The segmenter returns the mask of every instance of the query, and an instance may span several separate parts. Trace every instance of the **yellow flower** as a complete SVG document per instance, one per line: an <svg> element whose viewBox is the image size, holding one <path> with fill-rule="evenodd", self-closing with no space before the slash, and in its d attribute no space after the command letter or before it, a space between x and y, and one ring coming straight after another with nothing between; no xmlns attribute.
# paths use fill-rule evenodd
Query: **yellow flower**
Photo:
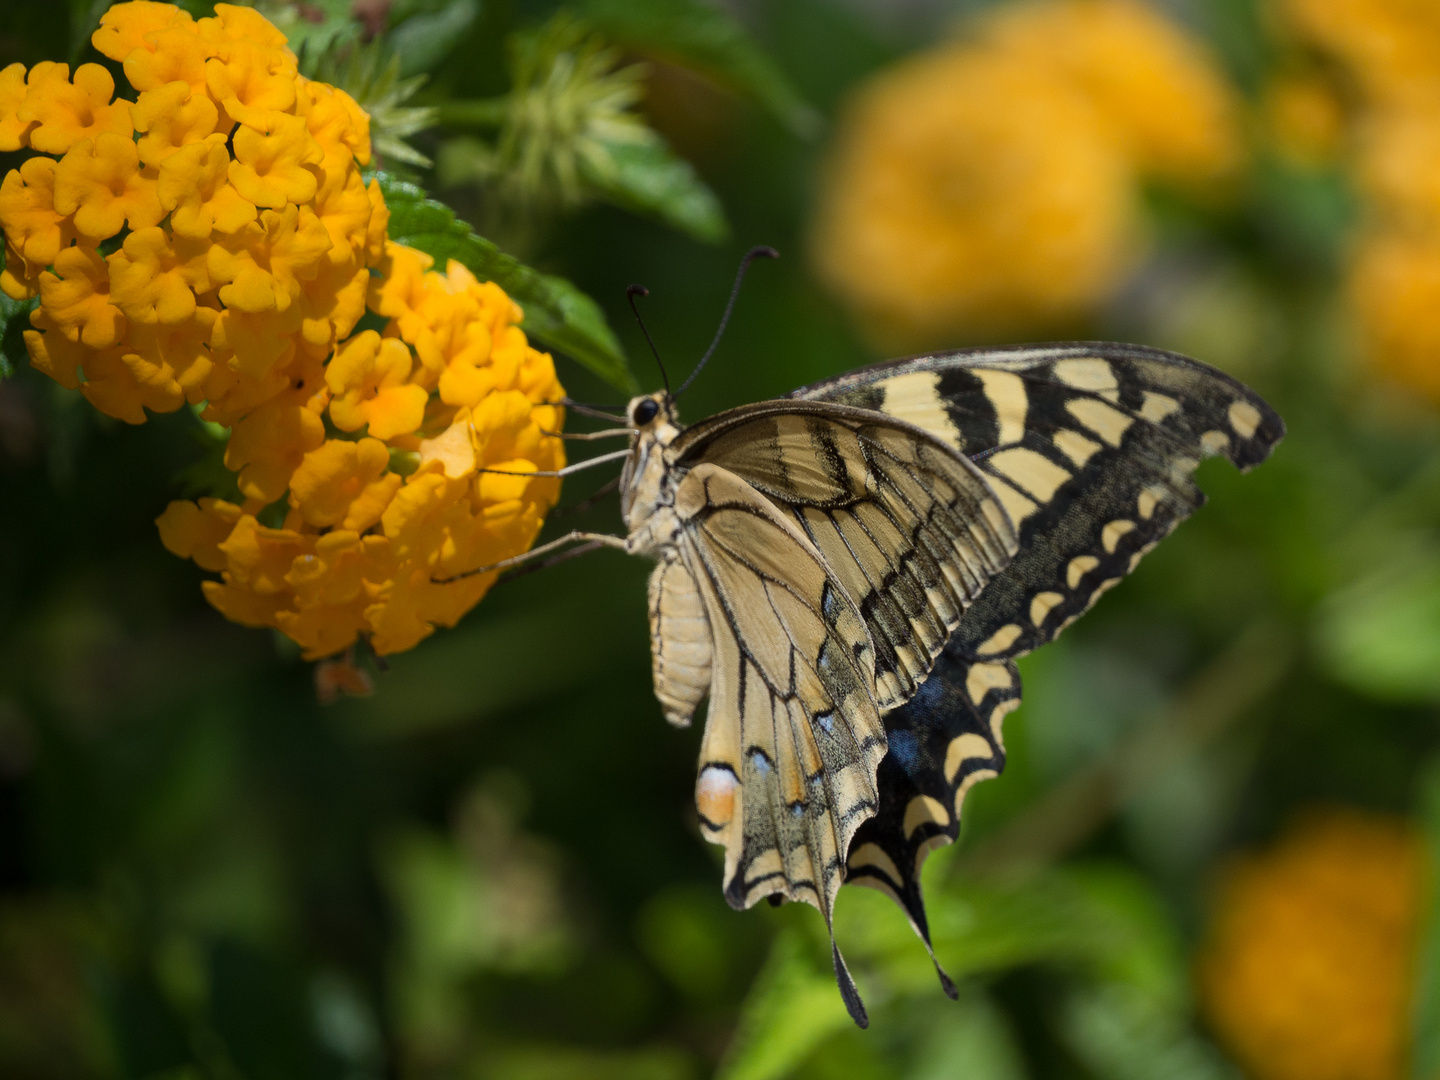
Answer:
<svg viewBox="0 0 1440 1080"><path fill-rule="evenodd" d="M172 371L165 365L118 346L102 350L86 349L80 361L85 378L80 391L99 411L132 424L143 424L146 419L146 408L159 412L175 411L183 402L183 395Z"/></svg>
<svg viewBox="0 0 1440 1080"><path fill-rule="evenodd" d="M274 501L284 494L296 469L301 465L306 454L324 443L324 425L317 411L296 395L286 394L266 402L234 424L225 454L225 466L239 474L237 481L242 493L263 505Z"/></svg>
<svg viewBox="0 0 1440 1080"><path fill-rule="evenodd" d="M120 309L111 302L109 281L105 260L93 249L75 246L61 250L55 261L55 271L40 275L40 293L44 313L65 336L92 349L103 349L118 343L125 330L125 319Z"/></svg>
<svg viewBox="0 0 1440 1080"><path fill-rule="evenodd" d="M1282 155L1303 166L1316 167L1332 162L1339 154L1345 135L1345 116L1335 89L1319 76L1308 74L1288 74L1277 78L1266 88L1263 110L1268 134Z"/></svg>
<svg viewBox="0 0 1440 1080"><path fill-rule="evenodd" d="M50 377L66 389L75 390L81 386L78 372L86 351L85 347L71 341L46 318L43 309L31 316L32 323L42 329L24 331L23 335L32 366Z"/></svg>
<svg viewBox="0 0 1440 1080"><path fill-rule="evenodd" d="M55 207L58 212L73 217L76 231L95 243L118 233L127 222L131 229L142 229L159 223L165 215L156 193L156 179L141 172L136 146L130 137L103 132L95 139L82 139L67 152L57 167L55 179Z"/></svg>
<svg viewBox="0 0 1440 1080"><path fill-rule="evenodd" d="M300 296L300 280L314 277L331 245L328 233L310 208L287 205L283 209L261 211L259 220L221 239L209 249L209 271L216 282L223 283L218 296L227 307L250 313L283 312Z"/></svg>
<svg viewBox="0 0 1440 1080"><path fill-rule="evenodd" d="M132 324L126 336L123 357L126 363L137 370L147 366L155 368L155 378L165 378L168 392L178 391L191 405L200 403L208 392L215 363L213 355L207 344L217 313L206 307L196 307L188 320L173 324ZM173 406L179 408L177 397Z"/></svg>
<svg viewBox="0 0 1440 1080"><path fill-rule="evenodd" d="M1219 66L1200 41L1161 16L1154 8L1137 0L1034 0L1000 9L987 26L990 41L1053 74L1062 75L1091 101L1103 124L1111 130L1134 167L1143 174L1185 187L1202 187L1235 174L1242 161L1238 97L1221 76Z"/></svg>
<svg viewBox="0 0 1440 1080"><path fill-rule="evenodd" d="M1440 232L1407 232L1393 229L1368 231L1358 244L1351 267L1349 291L1359 322L1362 353L1375 370L1401 384L1425 394L1431 401L1440 405L1440 323L1435 314L1440 308Z"/></svg>
<svg viewBox="0 0 1440 1080"><path fill-rule="evenodd" d="M220 549L242 515L241 508L225 501L212 498L201 498L198 503L185 500L172 501L156 522L164 546L175 555L193 560L204 569L217 572L226 568L229 559Z"/></svg>
<svg viewBox="0 0 1440 1080"><path fill-rule="evenodd" d="M1275 6L1292 34L1338 59L1350 71L1371 102L1388 104L1440 97L1440 8L1421 0L1275 0Z"/></svg>
<svg viewBox="0 0 1440 1080"><path fill-rule="evenodd" d="M323 527L338 526L361 533L378 521L403 480L399 475L389 472L389 449L379 438L368 437L355 442L329 439L319 448L307 454L290 482L293 505L308 524Z"/></svg>
<svg viewBox="0 0 1440 1080"><path fill-rule="evenodd" d="M153 52L153 35L177 24L190 24L192 20L190 15L172 4L151 2L153 0L132 0L109 8L100 16L100 27L92 34L91 41L98 52L113 60L122 61L135 50L148 48Z"/></svg>
<svg viewBox="0 0 1440 1080"><path fill-rule="evenodd" d="M244 124L236 131L233 142L235 159L229 167L229 179L241 196L258 206L276 208L309 202L315 197L317 186L316 174L305 166L319 163L324 158L320 148L310 136L302 117L278 114L273 118L268 135Z"/></svg>
<svg viewBox="0 0 1440 1080"><path fill-rule="evenodd" d="M410 352L402 342L394 338L382 338L374 331L365 331L349 340L336 354L326 369L326 382L332 393L330 413L333 422L341 431L355 431L365 426L371 435L384 440L417 429L423 417L428 395L423 388L407 383L413 363Z"/></svg>
<svg viewBox="0 0 1440 1080"><path fill-rule="evenodd" d="M358 256L362 266L364 261L368 226L373 209L363 178L353 168L326 170L324 180L315 195L315 208L317 215L331 237L332 245L328 254L332 263L348 264Z"/></svg>
<svg viewBox="0 0 1440 1080"><path fill-rule="evenodd" d="M112 102L114 80L106 69L96 64L85 64L76 69L73 83L69 81L69 66L46 61L36 64L30 71L26 96L17 111L18 120L36 125L28 133L29 146L46 153L63 155L84 138L93 140L106 135L130 138L132 130L130 112L131 102L120 100Z"/></svg>
<svg viewBox="0 0 1440 1080"><path fill-rule="evenodd" d="M207 96L192 94L190 86L180 80L141 93L131 111L134 127L142 136L137 143L137 151L142 164L155 167L182 147L198 142L215 133L219 120L218 108Z"/></svg>
<svg viewBox="0 0 1440 1080"><path fill-rule="evenodd" d="M0 152L13 152L28 146L28 133L33 127L33 122L22 120L17 114L26 93L26 70L23 64L13 63L0 70Z"/></svg>
<svg viewBox="0 0 1440 1080"><path fill-rule="evenodd" d="M215 46L202 38L198 27L187 13L177 10L175 19L166 26L148 31L130 51L122 55L96 47L112 59L122 60L127 79L136 90L143 93L177 81L185 83L194 94L207 95L205 62L216 54ZM107 14L128 5L116 5ZM228 118L222 118L229 127Z"/></svg>
<svg viewBox="0 0 1440 1080"><path fill-rule="evenodd" d="M305 117L308 130L327 158L337 158L346 162L352 155L362 166L370 162L369 117L348 93L335 87L301 78L298 85L297 113Z"/></svg>
<svg viewBox="0 0 1440 1080"><path fill-rule="evenodd" d="M23 279L38 284L39 271L53 263L61 250L74 239L67 217L54 209L55 162L50 158L32 157L10 172L0 186L0 229L4 232L9 250L14 251L24 265L11 267L11 259L7 257L7 272L14 271ZM6 289L13 298L20 299L23 295ZM33 296L33 287L24 291Z"/></svg>
<svg viewBox="0 0 1440 1080"><path fill-rule="evenodd" d="M202 142L188 145L167 156L159 167L157 194L162 208L171 214L171 229L179 235L198 238L209 238L212 232L235 233L256 220L257 210L254 204L244 199L228 181L230 160L224 135L212 135Z"/></svg>
<svg viewBox="0 0 1440 1080"><path fill-rule="evenodd" d="M830 165L830 179L814 227L814 253L821 275L856 308L872 334L889 345L903 347L945 343L959 333L1001 333L1036 323L1064 323L1091 309L1114 292L1135 262L1138 227L1131 173L1091 106L1064 81L1021 59L963 46L909 60L869 83L848 110Z"/></svg>
<svg viewBox="0 0 1440 1080"><path fill-rule="evenodd" d="M1041 0L998 10L973 36L907 60L861 86L841 120L814 223L812 251L820 274L858 313L866 330L888 349L950 344L957 336L992 336L1070 326L1116 293L1144 250L1137 180L1153 178L1203 189L1234 173L1241 159L1237 99L1202 48L1135 0Z"/></svg>
<svg viewBox="0 0 1440 1080"><path fill-rule="evenodd" d="M206 86L211 96L230 118L242 124L263 130L277 117L293 110L296 100L296 69L293 57L288 51L256 44L243 40L229 39L219 50L220 55L205 62Z"/></svg>
<svg viewBox="0 0 1440 1080"><path fill-rule="evenodd" d="M32 158L0 183L0 225L6 235L7 263L0 285L14 296L41 295L24 338L34 367L129 424L191 402L205 419L230 428L225 457L245 504L174 502L156 522L166 548L223 577L203 585L211 605L236 622L279 629L315 659L345 650L362 634L379 653L408 648L439 625L452 625L496 579L473 570L526 550L558 495L557 479L483 474L485 464L527 474L563 466L561 395L550 356L531 348L519 324L523 314L502 290L452 262L444 275L429 271L429 258L389 243L387 212L378 182L365 183L358 167L370 158L369 119L346 93L301 78L283 36L252 8L217 4L215 17L195 20L175 6L137 1L109 7L91 41L102 54L120 63L139 97L132 107L112 100L114 87L100 67L81 67L72 85L63 64L0 71L0 139L24 149L36 132L64 159ZM369 301L389 321L384 330L352 335ZM283 499L289 506L282 528L263 527L254 514ZM421 453L419 469L392 470L392 450ZM338 428L364 437L326 439L326 413ZM126 228L125 240L104 258L96 248Z"/></svg>
<svg viewBox="0 0 1440 1080"><path fill-rule="evenodd" d="M218 548L227 558L226 574L229 581L261 594L283 594L288 592L288 584L285 579L296 557L306 553L307 539L293 529L264 527L250 514L240 518L227 538Z"/></svg>
<svg viewBox="0 0 1440 1080"><path fill-rule="evenodd" d="M206 264L207 245L202 241L181 236L171 240L161 228L153 227L133 232L127 236L121 250L108 257L112 300L130 320L144 324L157 323L175 325L192 320L196 308L195 292L206 292L210 287Z"/></svg>
<svg viewBox="0 0 1440 1080"><path fill-rule="evenodd" d="M1422 847L1412 829L1402 822L1352 811L1330 811L1296 823L1270 851L1245 857L1227 870L1216 898L1208 942L1201 953L1198 975L1203 1004L1216 1031L1255 1080L1399 1080L1404 1074L1413 962L1417 946L1426 872Z"/></svg>

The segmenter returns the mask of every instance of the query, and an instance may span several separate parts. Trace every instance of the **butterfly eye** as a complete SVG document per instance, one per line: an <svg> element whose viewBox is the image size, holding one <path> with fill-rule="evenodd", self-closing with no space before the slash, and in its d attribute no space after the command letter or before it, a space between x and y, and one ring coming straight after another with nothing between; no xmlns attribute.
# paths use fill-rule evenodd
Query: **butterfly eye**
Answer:
<svg viewBox="0 0 1440 1080"><path fill-rule="evenodd" d="M632 415L633 422L638 426L645 426L655 419L660 410L657 402L649 397L637 403Z"/></svg>

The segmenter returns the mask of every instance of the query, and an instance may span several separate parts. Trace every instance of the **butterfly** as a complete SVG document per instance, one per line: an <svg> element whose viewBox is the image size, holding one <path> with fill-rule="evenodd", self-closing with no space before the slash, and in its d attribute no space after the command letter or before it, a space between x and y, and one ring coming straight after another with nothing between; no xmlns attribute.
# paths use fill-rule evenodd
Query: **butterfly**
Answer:
<svg viewBox="0 0 1440 1080"><path fill-rule="evenodd" d="M1205 499L1192 477L1202 458L1220 454L1245 471L1264 460L1285 432L1282 420L1257 394L1224 373L1177 354L1126 344L1070 343L946 352L877 364L682 427L669 389L632 399L625 412L626 451L619 486L626 537L575 532L531 553L579 540L654 559L648 599L654 689L667 721L686 726L708 698L695 790L701 833L724 848L723 895L738 910L764 899L810 902L827 920L837 985L853 1020L866 1027L866 1010L833 936L832 911L842 884L875 886L898 902L934 961L920 880L928 852L956 839L966 792L1005 767L1002 719L1021 702L1017 658L1048 642L1088 609ZM956 989L936 961L942 986L953 998Z"/></svg>

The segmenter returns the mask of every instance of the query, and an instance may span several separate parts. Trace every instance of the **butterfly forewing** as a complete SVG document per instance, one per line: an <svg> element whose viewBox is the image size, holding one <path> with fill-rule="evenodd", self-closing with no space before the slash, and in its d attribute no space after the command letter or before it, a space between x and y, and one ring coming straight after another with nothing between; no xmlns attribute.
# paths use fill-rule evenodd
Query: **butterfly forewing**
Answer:
<svg viewBox="0 0 1440 1080"><path fill-rule="evenodd" d="M770 402L731 411L689 429L671 448L679 468L695 460L714 463L737 475L795 522L858 608L874 642L876 693L881 708L892 708L915 693L970 602L1011 559L1017 541L1010 521L981 473L971 463L921 430L867 411L819 404L800 408L786 402Z"/></svg>
<svg viewBox="0 0 1440 1080"><path fill-rule="evenodd" d="M797 391L793 397L876 410L920 427L973 459L1018 529L1018 553L984 587L962 616L920 694L884 716L892 747L879 771L880 809L857 835L849 854L849 880L881 886L895 896L928 940L918 875L928 850L957 836L960 804L970 785L1004 767L999 720L1019 702L1020 686L1013 659L1049 641L1130 571L1148 550L1205 501L1192 478L1200 459L1220 453L1244 470L1264 460L1284 432L1282 421L1257 394L1225 375L1186 358L1137 346L1082 344L961 352L892 362Z"/></svg>

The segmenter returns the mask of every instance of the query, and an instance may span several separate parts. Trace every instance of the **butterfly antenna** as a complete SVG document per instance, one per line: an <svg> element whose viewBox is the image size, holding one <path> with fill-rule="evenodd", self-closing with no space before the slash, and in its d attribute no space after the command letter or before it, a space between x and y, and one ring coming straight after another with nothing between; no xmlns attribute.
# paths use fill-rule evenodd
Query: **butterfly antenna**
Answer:
<svg viewBox="0 0 1440 1080"><path fill-rule="evenodd" d="M628 301L660 369L667 397L671 396L668 375L655 345L639 311L636 302L636 296L649 296L649 290L642 285L634 284L627 288L626 293Z"/></svg>
<svg viewBox="0 0 1440 1080"><path fill-rule="evenodd" d="M755 258L779 258L779 252L772 248L764 245L753 247L742 257L729 298L712 343L675 395L677 399L694 381L716 350L726 329L749 265Z"/></svg>

